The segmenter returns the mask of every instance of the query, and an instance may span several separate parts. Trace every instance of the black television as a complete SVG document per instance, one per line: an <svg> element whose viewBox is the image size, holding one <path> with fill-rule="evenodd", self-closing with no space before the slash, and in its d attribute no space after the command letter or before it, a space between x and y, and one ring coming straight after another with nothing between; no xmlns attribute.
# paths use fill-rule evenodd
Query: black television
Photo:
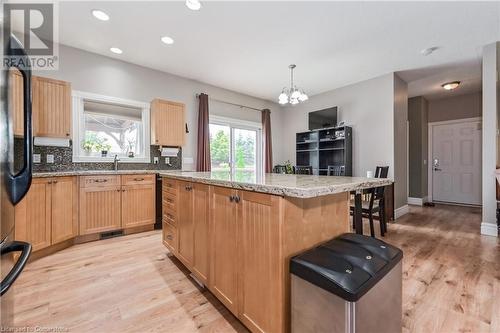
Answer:
<svg viewBox="0 0 500 333"><path fill-rule="evenodd" d="M329 108L311 112L309 114L309 130L321 129L324 128L335 127L337 123L337 107L333 107Z"/></svg>

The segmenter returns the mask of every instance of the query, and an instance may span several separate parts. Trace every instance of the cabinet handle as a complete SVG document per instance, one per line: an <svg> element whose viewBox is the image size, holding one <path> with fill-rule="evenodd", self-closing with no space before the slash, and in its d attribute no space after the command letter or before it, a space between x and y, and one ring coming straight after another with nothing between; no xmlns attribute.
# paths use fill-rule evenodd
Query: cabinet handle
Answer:
<svg viewBox="0 0 500 333"><path fill-rule="evenodd" d="M97 183L104 183L108 181L107 179L95 179L94 182Z"/></svg>
<svg viewBox="0 0 500 333"><path fill-rule="evenodd" d="M143 181L146 179L142 178L134 178L134 181Z"/></svg>
<svg viewBox="0 0 500 333"><path fill-rule="evenodd" d="M173 186L171 183L167 183L166 185L167 187L172 188Z"/></svg>
<svg viewBox="0 0 500 333"><path fill-rule="evenodd" d="M173 220L174 218L175 217L171 214L167 213L166 215L168 218Z"/></svg>
<svg viewBox="0 0 500 333"><path fill-rule="evenodd" d="M185 190L187 191L191 191L192 190L192 186L185 186Z"/></svg>
<svg viewBox="0 0 500 333"><path fill-rule="evenodd" d="M123 189L120 191L124 192L127 190Z"/></svg>
<svg viewBox="0 0 500 333"><path fill-rule="evenodd" d="M119 192L122 190L120 189L115 190L118 192Z"/></svg>
<svg viewBox="0 0 500 333"><path fill-rule="evenodd" d="M48 181L47 184L52 184L54 182L52 181Z"/></svg>
<svg viewBox="0 0 500 333"><path fill-rule="evenodd" d="M241 202L240 201L240 197L238 195L234 197L234 201L237 203Z"/></svg>
<svg viewBox="0 0 500 333"><path fill-rule="evenodd" d="M235 196L231 195L229 197L230 202L233 202L235 200Z"/></svg>
<svg viewBox="0 0 500 333"><path fill-rule="evenodd" d="M51 183L55 184L59 181L55 180L51 182Z"/></svg>
<svg viewBox="0 0 500 333"><path fill-rule="evenodd" d="M66 136L70 136L70 133L66 133Z"/></svg>
<svg viewBox="0 0 500 333"><path fill-rule="evenodd" d="M169 198L168 198L165 200L169 203L173 203L173 200Z"/></svg>
<svg viewBox="0 0 500 333"><path fill-rule="evenodd" d="M173 240L173 236L172 235L168 235L165 237L169 240Z"/></svg>

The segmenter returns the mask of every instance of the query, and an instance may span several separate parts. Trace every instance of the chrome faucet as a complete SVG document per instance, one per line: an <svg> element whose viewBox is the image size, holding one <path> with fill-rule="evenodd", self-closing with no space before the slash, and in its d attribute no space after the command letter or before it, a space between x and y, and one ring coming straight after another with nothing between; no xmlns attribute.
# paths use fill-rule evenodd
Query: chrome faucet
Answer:
<svg viewBox="0 0 500 333"><path fill-rule="evenodd" d="M120 158L119 160L116 154L114 157L114 170L117 171L118 169L118 163L120 160Z"/></svg>

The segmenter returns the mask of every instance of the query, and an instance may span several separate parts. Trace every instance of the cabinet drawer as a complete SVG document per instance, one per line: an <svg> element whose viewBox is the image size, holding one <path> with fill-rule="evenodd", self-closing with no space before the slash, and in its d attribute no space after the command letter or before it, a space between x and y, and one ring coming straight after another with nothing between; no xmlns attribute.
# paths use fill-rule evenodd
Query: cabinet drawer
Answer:
<svg viewBox="0 0 500 333"><path fill-rule="evenodd" d="M177 249L177 229L173 226L168 223L163 222L163 231L162 229L163 236L163 243L172 253L176 253Z"/></svg>
<svg viewBox="0 0 500 333"><path fill-rule="evenodd" d="M177 181L167 178L163 178L162 181L162 190L173 195L177 195Z"/></svg>
<svg viewBox="0 0 500 333"><path fill-rule="evenodd" d="M155 175L151 174L136 174L132 175L122 175L122 185L134 185L153 184L155 181Z"/></svg>
<svg viewBox="0 0 500 333"><path fill-rule="evenodd" d="M98 175L94 176L81 176L80 179L80 187L85 188L101 187L114 186L120 185L120 176L116 175L103 175L99 176Z"/></svg>
<svg viewBox="0 0 500 333"><path fill-rule="evenodd" d="M177 224L177 216L176 212L173 211L168 209L163 209L163 219L162 217L163 222L166 222L171 224L174 226L178 225Z"/></svg>
<svg viewBox="0 0 500 333"><path fill-rule="evenodd" d="M177 207L176 209L177 204L177 200L176 196L171 194L171 193L164 191L162 193L162 197L163 209L166 210L177 211Z"/></svg>

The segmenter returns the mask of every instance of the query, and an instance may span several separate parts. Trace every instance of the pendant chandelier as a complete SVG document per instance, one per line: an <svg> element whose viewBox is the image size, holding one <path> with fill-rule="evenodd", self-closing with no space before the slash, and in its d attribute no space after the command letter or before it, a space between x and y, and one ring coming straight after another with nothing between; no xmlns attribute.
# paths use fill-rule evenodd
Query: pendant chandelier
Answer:
<svg viewBox="0 0 500 333"><path fill-rule="evenodd" d="M291 82L289 88L285 87L279 96L279 104L284 105L288 103L292 105L298 104L298 103L307 101L309 97L305 94L304 89L298 88L294 85L293 76L293 71L296 67L295 63L288 66L291 73Z"/></svg>

